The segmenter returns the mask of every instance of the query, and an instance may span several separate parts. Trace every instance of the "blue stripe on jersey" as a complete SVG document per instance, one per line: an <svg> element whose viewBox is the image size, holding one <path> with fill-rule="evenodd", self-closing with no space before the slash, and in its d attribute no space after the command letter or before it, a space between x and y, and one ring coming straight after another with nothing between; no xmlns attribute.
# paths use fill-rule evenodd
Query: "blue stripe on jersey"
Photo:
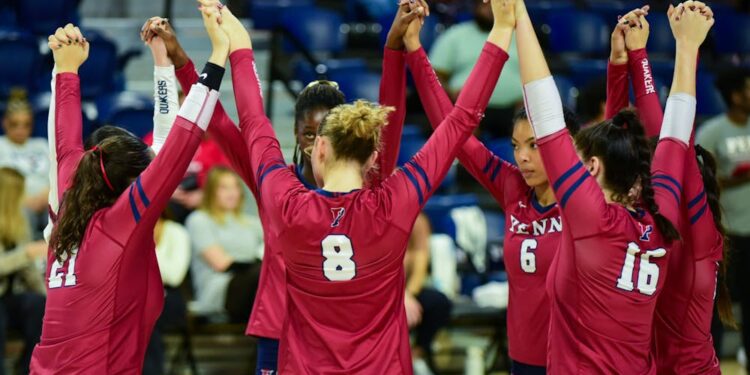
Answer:
<svg viewBox="0 0 750 375"><path fill-rule="evenodd" d="M494 155L490 154L490 156L483 170L483 173L488 173L494 161L495 160Z"/></svg>
<svg viewBox="0 0 750 375"><path fill-rule="evenodd" d="M257 171L256 172L256 181L260 179L260 176L265 166L265 163L261 163L259 166Z"/></svg>
<svg viewBox="0 0 750 375"><path fill-rule="evenodd" d="M493 171L492 175L490 177L490 181L494 183L494 181L498 174L501 168L502 164L502 160L498 160L498 162L496 166Z"/></svg>
<svg viewBox="0 0 750 375"><path fill-rule="evenodd" d="M679 204L679 196L675 190L670 186L666 184L659 182L655 182L652 184L654 188L659 187L661 187L669 191L673 196L677 202L678 206Z"/></svg>
<svg viewBox="0 0 750 375"><path fill-rule="evenodd" d="M681 185L677 180L670 176L665 174L656 174L652 176L652 180L660 179L662 180L666 180L674 184L678 191L681 191L682 189Z"/></svg>
<svg viewBox="0 0 750 375"><path fill-rule="evenodd" d="M139 195L143 203L146 208L150 205L150 202L146 195L141 182L141 179L140 174L136 180L136 186L139 193Z"/></svg>
<svg viewBox="0 0 750 375"><path fill-rule="evenodd" d="M423 195L421 189L417 180L413 174L405 167L402 168L402 169L408 178L412 183L415 187L418 197L418 199L420 206L423 204Z"/></svg>
<svg viewBox="0 0 750 375"><path fill-rule="evenodd" d="M584 171L584 172L579 179L575 181L562 197L560 204L563 209L567 202L572 195L582 184L590 175L588 171ZM579 164L581 167L582 165L580 162Z"/></svg>
<svg viewBox="0 0 750 375"><path fill-rule="evenodd" d="M135 200L134 195L134 186L132 183L129 190L129 200L131 208L134 218L137 224L139 222L141 217L140 216Z"/></svg>
<svg viewBox="0 0 750 375"><path fill-rule="evenodd" d="M696 223L701 217L705 212L708 205L707 201L698 211L697 213L690 218L690 224L692 225Z"/></svg>
<svg viewBox="0 0 750 375"><path fill-rule="evenodd" d="M276 164L269 166L262 174L258 180L258 188L260 188L265 177L271 172L275 170L284 168L286 167L282 164Z"/></svg>
<svg viewBox="0 0 750 375"><path fill-rule="evenodd" d="M690 209L694 206L699 203L701 199L705 196L705 190L702 190L700 194L691 200L688 204L688 209Z"/></svg>
<svg viewBox="0 0 750 375"><path fill-rule="evenodd" d="M559 177L559 178L553 185L553 190L556 191L560 188L561 185L577 171L584 166L583 165L580 161L572 167L567 171Z"/></svg>
<svg viewBox="0 0 750 375"><path fill-rule="evenodd" d="M432 188L430 182L426 173L424 169L420 166L412 159L407 162L407 164L412 165L415 169L422 177L424 179L427 191L428 192L432 191Z"/></svg>

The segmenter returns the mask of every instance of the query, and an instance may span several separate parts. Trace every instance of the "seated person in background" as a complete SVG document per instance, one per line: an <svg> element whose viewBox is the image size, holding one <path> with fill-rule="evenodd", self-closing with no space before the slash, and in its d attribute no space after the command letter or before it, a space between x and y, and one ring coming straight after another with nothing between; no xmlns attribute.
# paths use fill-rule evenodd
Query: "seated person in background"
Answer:
<svg viewBox="0 0 750 375"><path fill-rule="evenodd" d="M422 213L418 217L412 230L404 260L406 276L405 308L406 308L408 326L416 331L416 344L412 351L414 371L416 375L433 374L435 367L433 362L432 343L437 331L449 323L452 306L451 301L439 291L425 286L430 262L430 237L432 233L428 217Z"/></svg>
<svg viewBox="0 0 750 375"><path fill-rule="evenodd" d="M2 124L5 135L0 137L0 166L10 167L22 173L25 178L25 188L26 194L23 204L29 215L32 238L39 239L47 219L47 199L49 191L49 169L48 150L46 138L32 138L33 120L33 111L26 97L26 92L20 88L11 92L6 111L3 117Z"/></svg>
<svg viewBox="0 0 750 375"><path fill-rule="evenodd" d="M9 328L21 332L24 339L24 348L16 369L18 374L28 374L32 350L40 338L45 299L45 287L41 269L37 268L35 263L46 258L48 245L43 241L29 242L30 235L27 221L22 210L22 205L24 190L24 176L14 169L2 167L0 171L0 352L4 359L6 335ZM4 375L4 366L0 361L0 375Z"/></svg>
<svg viewBox="0 0 750 375"><path fill-rule="evenodd" d="M215 167L209 173L204 189L204 198L200 208L188 217L186 224L191 239L193 251L192 260L192 278L195 294L195 301L191 308L195 313L212 318L225 313L229 315L230 321L238 323L247 321L253 304L259 279L263 245L262 227L258 218L246 214L242 211L245 193L238 176L226 167Z"/></svg>
<svg viewBox="0 0 750 375"><path fill-rule="evenodd" d="M474 10L474 20L457 24L449 28L435 40L430 52L430 59L443 87L447 90L451 99L455 101L479 56L486 39L493 25L493 17L490 2L485 3L481 0L473 0ZM509 50L509 58L504 67L503 72L491 98L480 126L483 132L488 132L491 138L511 136L513 118L517 108L522 104L522 93L518 60L515 50L515 37Z"/></svg>
<svg viewBox="0 0 750 375"><path fill-rule="evenodd" d="M186 323L186 303L180 288L184 281L189 268L191 256L190 236L185 228L180 224L169 219L168 209L162 215L155 226L154 233L156 248L156 254L162 280L164 284L165 296L164 307L154 329L146 354L143 371L144 375L156 375L164 373L164 364L165 360L164 351L163 332L168 329L176 329L183 328Z"/></svg>

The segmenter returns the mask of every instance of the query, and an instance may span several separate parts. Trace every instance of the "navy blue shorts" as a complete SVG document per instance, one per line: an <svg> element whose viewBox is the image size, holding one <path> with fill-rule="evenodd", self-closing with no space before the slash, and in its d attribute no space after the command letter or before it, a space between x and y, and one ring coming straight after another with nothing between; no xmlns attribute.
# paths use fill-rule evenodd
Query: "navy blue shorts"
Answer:
<svg viewBox="0 0 750 375"><path fill-rule="evenodd" d="M279 340L260 337L258 338L257 353L256 375L277 375L277 364Z"/></svg>
<svg viewBox="0 0 750 375"><path fill-rule="evenodd" d="M511 375L546 375L546 368L542 366L529 365L515 361L512 361Z"/></svg>

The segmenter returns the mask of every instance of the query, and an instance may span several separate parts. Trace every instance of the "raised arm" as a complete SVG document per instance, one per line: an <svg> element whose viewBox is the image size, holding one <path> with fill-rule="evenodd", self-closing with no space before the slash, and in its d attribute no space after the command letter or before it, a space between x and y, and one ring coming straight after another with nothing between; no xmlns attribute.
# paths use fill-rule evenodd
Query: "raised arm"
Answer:
<svg viewBox="0 0 750 375"><path fill-rule="evenodd" d="M565 126L562 102L534 31L531 21L522 1L519 1L517 25L517 43L527 114L534 130L546 172L564 216L569 220L566 225L574 239L601 232L603 227L610 223L606 200L600 187L579 159L571 137ZM586 225L575 225L575 223L586 223Z"/></svg>
<svg viewBox="0 0 750 375"><path fill-rule="evenodd" d="M207 132L217 143L229 160L232 167L240 176L257 198L257 190L254 175L249 163L250 158L247 152L247 148L238 127L228 115L219 101L216 107ZM165 41L167 51L170 58L174 62L177 79L183 92L187 94L193 84L197 83L199 77L196 68L180 44L174 30L167 19L155 17L151 19L144 25L144 29L148 29L153 35L157 35Z"/></svg>
<svg viewBox="0 0 750 375"><path fill-rule="evenodd" d="M625 32L625 40L628 51L628 68L632 82L636 100L636 106L642 123L643 123L648 138L659 136L663 119L663 112L656 88L655 82L646 51L646 47L650 30L650 26L644 15L638 17L639 27L629 27Z"/></svg>
<svg viewBox="0 0 750 375"><path fill-rule="evenodd" d="M628 66L630 61L628 51L627 36L628 30L637 30L645 34L647 40L648 35L648 25L645 21L645 17L648 13L649 9L648 5L636 9L619 18L616 26L611 35L611 51L608 63L607 76L607 98L605 112L605 119L612 119L619 111L629 106L628 91Z"/></svg>
<svg viewBox="0 0 750 375"><path fill-rule="evenodd" d="M46 242L49 242L56 218L59 207L58 192L58 171L55 135L56 131L55 115L56 101L56 80L57 70L54 66L51 76L51 80L50 87L51 91L50 96L50 103L48 113L47 131L48 137L49 158L50 164L49 172L50 188L48 196L49 211L48 222L43 232L43 235Z"/></svg>
<svg viewBox="0 0 750 375"><path fill-rule="evenodd" d="M464 143L478 124L482 117L498 79L504 61L508 57L500 46L508 46L512 37L515 20L515 1L492 0L495 23L480 56L465 85L466 89L462 90L455 106L419 152L403 167L401 171L386 182L387 187L395 196L399 197L397 204L404 202L413 202L414 211L403 215L397 221L404 230L411 231L413 220L445 176L451 163Z"/></svg>
<svg viewBox="0 0 750 375"><path fill-rule="evenodd" d="M181 180L201 141L218 100L218 92L228 54L228 39L217 23L218 13L204 10L203 15L205 25L212 43L212 53L198 83L193 86L180 109L174 124L161 151L149 165L119 198L103 218L103 225L131 229L119 231L114 235L121 234L116 240L125 243L138 225L152 229Z"/></svg>
<svg viewBox="0 0 750 375"><path fill-rule="evenodd" d="M505 203L515 199L519 193L527 190L527 186L517 168L508 162L503 160L495 155L472 134L458 152L458 159L475 179L481 183L504 209ZM405 40L408 54L406 58L420 98L431 125L435 128L444 120L453 108L453 104L441 84L419 40L419 29L407 33ZM414 21L413 27L418 27L421 23ZM501 61L501 65L508 59L507 55ZM508 45L502 45L502 49L507 51Z"/></svg>
<svg viewBox="0 0 750 375"><path fill-rule="evenodd" d="M665 113L659 141L652 164L652 172L656 200L662 214L675 224L680 218L680 209L682 189L688 146L692 134L695 117L696 99L695 100L697 58L699 49L714 22L713 17L706 17L700 8L685 7L682 3L670 13L670 24L676 40L676 58L673 82Z"/></svg>
<svg viewBox="0 0 750 375"><path fill-rule="evenodd" d="M49 110L54 113L53 119L55 123L53 135L54 151L51 155L55 155L55 160L57 167L56 203L60 201L64 193L70 185L71 181L83 152L82 135L82 117L80 83L78 75L78 69L87 59L90 45L83 37L79 29L70 23L63 28L58 28L54 35L50 35L48 45L52 49L57 71L55 82L54 97L55 103Z"/></svg>
<svg viewBox="0 0 750 375"><path fill-rule="evenodd" d="M379 101L381 105L396 108L388 115L388 125L383 129L381 138L382 146L373 175L369 176L370 183L374 185L380 184L384 180L391 175L397 163L400 143L406 112L406 82L405 61L403 47L403 35L411 21L426 13L427 7L422 1L412 2L401 0L398 10L388 35L385 47L380 88Z"/></svg>
<svg viewBox="0 0 750 375"><path fill-rule="evenodd" d="M629 28L627 16L619 20L611 35L611 51L607 68L607 81L605 115L605 119L610 119L616 115L620 110L628 106L628 57L625 45L625 30Z"/></svg>
<svg viewBox="0 0 750 375"><path fill-rule="evenodd" d="M174 66L168 56L164 42L159 36L155 36L145 42L150 47L154 61L154 111L153 120L154 124L152 148L157 156L163 145L176 118L179 106L178 99L177 85Z"/></svg>

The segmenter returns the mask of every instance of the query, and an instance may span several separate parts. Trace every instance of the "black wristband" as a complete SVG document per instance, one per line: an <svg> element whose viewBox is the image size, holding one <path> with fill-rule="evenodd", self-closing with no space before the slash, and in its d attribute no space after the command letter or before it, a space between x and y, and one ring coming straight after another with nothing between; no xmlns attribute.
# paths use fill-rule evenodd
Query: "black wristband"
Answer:
<svg viewBox="0 0 750 375"><path fill-rule="evenodd" d="M252 265L252 263L240 262L236 262L235 260L227 269L227 271L237 273L241 273L247 271Z"/></svg>
<svg viewBox="0 0 750 375"><path fill-rule="evenodd" d="M198 82L206 86L212 90L219 91L222 79L225 72L225 68L217 65L207 61L202 73L200 74Z"/></svg>

